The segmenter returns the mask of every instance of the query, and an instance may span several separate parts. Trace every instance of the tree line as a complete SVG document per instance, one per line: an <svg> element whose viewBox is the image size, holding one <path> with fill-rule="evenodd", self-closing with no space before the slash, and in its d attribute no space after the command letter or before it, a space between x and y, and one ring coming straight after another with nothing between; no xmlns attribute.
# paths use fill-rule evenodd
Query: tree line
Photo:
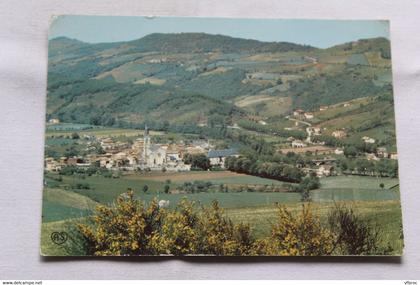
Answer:
<svg viewBox="0 0 420 285"><path fill-rule="evenodd" d="M343 173L373 176L387 177L391 177L393 178L398 177L398 163L396 160L386 159L381 159L377 161L373 161L365 159L355 158L348 158L350 159L343 158L338 161L338 165Z"/></svg>
<svg viewBox="0 0 420 285"><path fill-rule="evenodd" d="M245 129L263 133L274 134L281 137L293 137L297 139L301 139L302 140L306 138L306 132L299 130L286 130L282 127L278 127L271 125L264 125L248 120L239 120L237 125Z"/></svg>
<svg viewBox="0 0 420 285"><path fill-rule="evenodd" d="M274 179L282 181L299 183L304 175L302 171L297 168L293 166L281 163L260 161L245 157L228 157L225 161L225 165L226 169L239 173L243 173L260 177Z"/></svg>

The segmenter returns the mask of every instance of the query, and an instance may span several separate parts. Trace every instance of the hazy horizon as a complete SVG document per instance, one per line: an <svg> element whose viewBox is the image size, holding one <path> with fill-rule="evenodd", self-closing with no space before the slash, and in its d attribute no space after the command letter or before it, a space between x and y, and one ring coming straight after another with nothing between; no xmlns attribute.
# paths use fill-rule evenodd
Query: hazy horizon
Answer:
<svg viewBox="0 0 420 285"><path fill-rule="evenodd" d="M124 42L139 39L154 33L174 34L179 33L204 33L214 35L222 35L237 38L257 40L263 42L288 42L297 44L308 45L319 48L327 48L332 46L362 39L382 37L389 39L389 22L384 20L299 20L265 19L219 18L173 17L113 16L82 16L70 15L68 16L57 16L50 25L49 40L61 37L65 37L92 44L99 43Z"/></svg>

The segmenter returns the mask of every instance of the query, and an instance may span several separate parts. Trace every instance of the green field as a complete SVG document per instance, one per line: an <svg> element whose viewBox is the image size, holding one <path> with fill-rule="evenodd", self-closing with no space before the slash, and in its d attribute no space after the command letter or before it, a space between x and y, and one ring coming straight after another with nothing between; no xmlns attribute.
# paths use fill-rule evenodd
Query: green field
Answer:
<svg viewBox="0 0 420 285"><path fill-rule="evenodd" d="M372 224L376 224L381 231L381 237L384 243L389 241L391 245L396 251L401 253L403 246L403 242L401 234L402 225L400 201L396 200L393 201L376 201L362 202L358 201L345 203L351 207L364 218L368 219ZM263 207L247 207L231 209L226 209L226 214L235 222L242 222L249 223L257 236L262 236L266 235L270 228L276 221L276 208L272 206ZM331 203L313 203L312 208L320 217L323 224L328 214L336 205ZM301 207L301 203L290 203L285 206L293 213L299 213Z"/></svg>
<svg viewBox="0 0 420 285"><path fill-rule="evenodd" d="M184 198L197 202L203 205L209 205L213 200L218 200L221 206L228 209L246 207L271 206L277 203L281 204L290 203L296 203L300 201L300 193L264 193L254 192L224 193L207 193L185 194L145 194L140 191L136 191L136 196L143 201L149 202L155 198L159 200L170 200L170 207L175 207L180 200ZM346 189L338 191L336 188L329 190L320 190L312 191L311 195L313 202L317 203L330 202L334 201L338 202L343 201L386 201L398 199L399 194L391 190L361 189ZM49 221L82 216L86 211L80 209L78 213L74 208L70 211L64 208L58 214L54 211L56 208L45 207L45 219ZM91 193L86 193L86 196L91 196ZM51 214L47 211L53 211Z"/></svg>
<svg viewBox="0 0 420 285"><path fill-rule="evenodd" d="M73 176L63 176L63 181L60 188L77 183L88 183L92 189L44 189L44 221L52 221L83 216L89 213L86 209L93 209L96 202L107 204L114 202L117 197L131 188L138 198L148 202L155 198L170 201L170 207L174 207L183 198L196 201L204 205L208 205L214 200L218 200L223 208L236 208L265 206L270 206L276 203L295 203L300 201L300 194L288 192L231 192L226 193L216 192L206 192L191 194L167 194L163 193L164 181L149 180L160 176L131 175L116 179L97 176L88 177L84 179ZM398 184L398 179L354 176L338 176L321 178L321 189L310 191L313 202L320 203L337 201L384 201L399 200L399 192L398 187L389 190L388 188ZM227 186L239 183L246 183L254 176L238 176L233 174L232 178L213 179L213 183L222 183ZM168 175L168 179L172 177L171 188L187 180L180 180L180 178L189 177L189 172L181 175ZM253 183L262 182L266 183L268 179L257 178ZM144 185L148 185L149 189L146 194L142 190ZM381 189L379 184L384 182L385 188ZM63 209L58 208L63 204Z"/></svg>
<svg viewBox="0 0 420 285"><path fill-rule="evenodd" d="M42 253L48 255L80 254L78 246L77 233L74 226L78 222L83 220L83 216L90 215L98 202L106 204L112 203L118 195L130 188L134 189L137 198L149 202L154 198L170 201L170 208L174 208L181 199L186 198L197 202L197 206L208 205L214 200L218 200L220 204L225 210L225 214L235 222L249 223L256 238L266 236L276 220L276 203L284 205L293 213L298 213L301 208L300 194L283 192L277 193L255 192L204 193L188 194L164 194L162 190L164 183L164 173L153 173L130 175L116 179L94 176L83 179L63 176L61 187L76 182L89 183L94 189L80 190L44 189L42 236ZM356 210L363 217L380 228L382 243L385 247L388 243L393 247L396 254L400 254L403 249L401 211L399 197L399 187L389 188L398 184L398 179L352 176L322 177L320 189L311 191L312 203L313 210L320 216L322 224L326 222L326 217L336 204L342 202ZM192 177L195 178L205 176L209 178L217 176L228 176L228 172L185 172L187 173L168 174L165 176L172 179L171 185L182 183ZM66 231L75 237L63 246L59 246L52 243L49 236L55 231ZM223 184L248 182L252 177L239 175L232 173L232 177L213 178L214 183L218 182ZM142 188L147 183L150 193L143 193ZM267 181L263 179L253 179L254 183ZM379 183L385 183L385 189L380 189Z"/></svg>
<svg viewBox="0 0 420 285"><path fill-rule="evenodd" d="M69 191L58 189L50 189L46 188L43 192L43 212L42 221L45 222L57 221L65 219L74 218L79 218L83 216L90 215L96 207L98 203L82 195Z"/></svg>
<svg viewBox="0 0 420 285"><path fill-rule="evenodd" d="M70 123L63 123L53 124L47 123L46 129L48 132L51 131L79 131L93 129L99 129L103 128L102 126L98 126L86 124Z"/></svg>
<svg viewBox="0 0 420 285"><path fill-rule="evenodd" d="M142 192L144 185L148 185L150 193L156 193L163 190L164 182L159 182L144 180L133 180L122 178L117 179L111 178L106 178L99 176L86 177L85 179L80 178L73 176L63 176L63 183L69 185L73 185L79 183L88 183L91 189L70 189L73 191L83 195L95 201L102 203L111 203L115 200L117 196L125 192L130 188L138 195Z"/></svg>
<svg viewBox="0 0 420 285"><path fill-rule="evenodd" d="M87 209L80 209L64 205L60 203L56 203L48 201L49 200L44 200L43 203L43 213L47 213L42 217L43 222L59 221L60 220L72 218L77 218L90 215L92 214L92 211L91 211Z"/></svg>
<svg viewBox="0 0 420 285"><path fill-rule="evenodd" d="M127 191L128 188L132 189L137 195L144 195L142 190L145 185L149 187L147 197L151 197L155 194L163 192L166 178L171 180L171 189L185 182L198 180L209 181L215 184L234 185L240 184L267 185L282 185L283 182L275 180L262 178L246 175L239 175L232 173L231 177L213 178L212 173L200 172L183 173L181 180L179 177L175 179L171 173L160 175L162 179L156 179L150 176L141 174L135 174L125 175L120 178L105 178L101 176L88 176L84 178L77 176L62 176L63 180L59 185L59 188L66 188L90 198L95 201L102 203L112 203L118 195ZM79 183L88 184L91 189L70 189L71 185L75 185ZM194 174L201 174L192 179Z"/></svg>
<svg viewBox="0 0 420 285"><path fill-rule="evenodd" d="M242 184L255 185L283 185L284 182L272 179L258 177L249 175L241 174L225 171L210 172L198 171L192 171L184 173L178 174L180 173L162 173L158 175L153 174L151 175L146 174L142 175L137 174L124 176L124 179L140 181L164 181L168 179L172 182L177 184L181 184L184 182L198 180L209 181L215 184L237 184L244 185Z"/></svg>
<svg viewBox="0 0 420 285"><path fill-rule="evenodd" d="M346 204L356 210L360 215L376 225L380 230L381 245L385 246L388 244L392 246L395 254L401 254L403 248L402 231L401 209L399 200L393 201L346 202ZM41 252L46 255L65 255L69 253L76 255L80 254L77 239L77 233L74 228L74 225L79 222L83 222L83 218L51 222L44 222L42 225ZM256 237L262 237L267 235L271 227L276 221L277 208L273 205L266 206L250 206L225 209L225 214L232 219L233 222L241 222L248 223L251 227L252 231ZM331 203L313 203L312 208L316 214L320 217L322 223L326 223L326 218L329 212L334 208L335 204ZM52 232L60 232L64 231L69 233L69 241L64 245L57 245L51 242L50 236ZM301 203L286 203L285 205L292 213L297 214L301 209Z"/></svg>
<svg viewBox="0 0 420 285"><path fill-rule="evenodd" d="M379 190L380 188L379 184L384 182L385 188L389 188L399 183L397 178L392 178L361 176L334 176L332 177L327 177L321 178L321 185L322 185L321 189L337 189L341 188L346 189L370 189Z"/></svg>
<svg viewBox="0 0 420 285"><path fill-rule="evenodd" d="M53 136L57 137L58 136L64 136L62 137L71 136L75 131L81 136L85 135L99 137L109 137L128 136L126 137L140 136L143 131L134 129L114 128L96 127L98 128L82 129L71 129L55 130L51 130L47 129L46 133L46 137L48 138ZM160 135L163 133L155 131L151 131L151 135Z"/></svg>

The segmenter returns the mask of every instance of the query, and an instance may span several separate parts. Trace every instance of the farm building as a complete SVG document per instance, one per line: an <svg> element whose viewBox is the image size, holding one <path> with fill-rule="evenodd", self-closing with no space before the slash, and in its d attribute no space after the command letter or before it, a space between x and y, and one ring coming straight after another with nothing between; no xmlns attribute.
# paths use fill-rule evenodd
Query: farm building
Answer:
<svg viewBox="0 0 420 285"><path fill-rule="evenodd" d="M301 109L296 109L293 113L294 117L295 116L303 115L305 112Z"/></svg>
<svg viewBox="0 0 420 285"><path fill-rule="evenodd" d="M333 132L332 131L332 136L339 139L343 138L347 136L347 133L345 131L341 130L337 130Z"/></svg>
<svg viewBox="0 0 420 285"><path fill-rule="evenodd" d="M342 148L338 148L334 150L334 153L338 155L340 155L344 154L344 152Z"/></svg>
<svg viewBox="0 0 420 285"><path fill-rule="evenodd" d="M49 120L48 123L53 124L59 124L60 122L60 120L55 118L53 118Z"/></svg>
<svg viewBox="0 0 420 285"><path fill-rule="evenodd" d="M363 139L362 140L366 143L371 144L375 143L375 139L371 138L367 136L365 136L361 138Z"/></svg>
<svg viewBox="0 0 420 285"><path fill-rule="evenodd" d="M306 147L306 144L300 140L293 140L291 144L292 148L301 148Z"/></svg>
<svg viewBox="0 0 420 285"><path fill-rule="evenodd" d="M320 165L318 169L317 170L317 175L318 177L327 176L331 176L335 174L334 167L331 165Z"/></svg>
<svg viewBox="0 0 420 285"><path fill-rule="evenodd" d="M388 153L386 148L384 147L378 147L377 150L377 156L381 158L386 158L388 157Z"/></svg>
<svg viewBox="0 0 420 285"><path fill-rule="evenodd" d="M366 156L367 160L370 160L368 161L372 160L376 161L380 159L374 154L372 153L366 153Z"/></svg>
<svg viewBox="0 0 420 285"><path fill-rule="evenodd" d="M237 157L239 156L238 152L234 149L224 149L222 150L210 150L207 155L210 161L210 165L214 166L218 166L222 168L224 168L224 165L226 157Z"/></svg>
<svg viewBox="0 0 420 285"><path fill-rule="evenodd" d="M304 112L304 117L307 119L313 119L314 118L314 114L310 112L306 112L305 114Z"/></svg>
<svg viewBox="0 0 420 285"><path fill-rule="evenodd" d="M313 127L313 131L314 135L321 135L321 128L319 127Z"/></svg>
<svg viewBox="0 0 420 285"><path fill-rule="evenodd" d="M48 171L58 171L62 168L63 164L55 160L51 157L46 157L44 161L45 170Z"/></svg>

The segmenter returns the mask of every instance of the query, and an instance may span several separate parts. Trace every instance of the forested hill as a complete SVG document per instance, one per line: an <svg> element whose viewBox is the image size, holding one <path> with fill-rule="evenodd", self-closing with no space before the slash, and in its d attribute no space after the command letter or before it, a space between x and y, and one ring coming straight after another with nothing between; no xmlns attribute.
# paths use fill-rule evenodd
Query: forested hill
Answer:
<svg viewBox="0 0 420 285"><path fill-rule="evenodd" d="M230 52L245 52L249 53L268 52L306 51L317 49L307 45L302 45L285 42L264 42L256 40L237 38L221 35L215 35L203 33L181 33L175 34L153 33L136 40L123 42L109 43L89 44L76 40L63 37L55 38L50 41L50 50L54 55L57 50L60 51L63 47L72 48L83 48L90 47L92 51L97 50L106 49L118 46L124 46L125 50L144 52L193 52L209 52L213 51Z"/></svg>
<svg viewBox="0 0 420 285"><path fill-rule="evenodd" d="M127 45L135 46L140 51L150 51L173 52L205 52L218 51L226 53L235 52L233 53L242 52L254 53L263 52L276 52L299 51L305 51L314 50L314 47L285 42L263 42L255 40L237 38L221 35L213 35L202 33L189 33L169 34L155 33L146 36L138 40L127 42Z"/></svg>
<svg viewBox="0 0 420 285"><path fill-rule="evenodd" d="M232 124L242 119L256 116L266 121L289 113L295 108L302 108L307 111L315 111L322 105L328 105L363 97L374 97L392 94L391 81L391 68L389 41L383 38L361 40L324 49L284 42L266 42L200 33L162 34L155 33L134 41L92 44L62 37L49 40L49 51L47 116L71 122L105 124L111 125L119 122L140 123L148 119L163 118L170 123L183 124L200 124L217 113L221 120Z"/></svg>

